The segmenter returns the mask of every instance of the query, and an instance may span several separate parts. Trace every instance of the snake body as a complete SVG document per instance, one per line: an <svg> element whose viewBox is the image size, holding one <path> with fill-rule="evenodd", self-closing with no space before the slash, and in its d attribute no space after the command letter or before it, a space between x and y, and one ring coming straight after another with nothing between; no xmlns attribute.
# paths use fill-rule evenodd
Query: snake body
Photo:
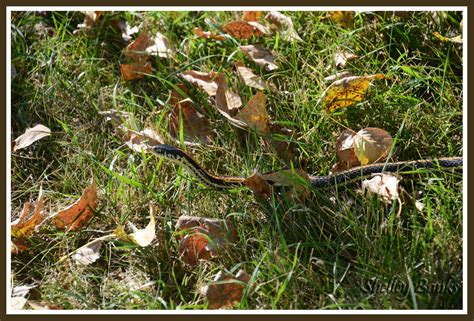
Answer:
<svg viewBox="0 0 474 321"><path fill-rule="evenodd" d="M463 164L463 157L449 157L445 158L407 161L387 163L377 163L353 168L333 174L322 176L309 176L310 185L315 188L323 188L345 183L345 182L373 174L383 172L395 172L413 170L424 168L450 168L461 167ZM156 154L170 160L175 163L182 165L204 183L207 187L220 189L227 188L234 188L244 185L245 178L233 176L219 176L211 174L202 167L190 156L185 152L175 147L168 145L156 145L151 148Z"/></svg>

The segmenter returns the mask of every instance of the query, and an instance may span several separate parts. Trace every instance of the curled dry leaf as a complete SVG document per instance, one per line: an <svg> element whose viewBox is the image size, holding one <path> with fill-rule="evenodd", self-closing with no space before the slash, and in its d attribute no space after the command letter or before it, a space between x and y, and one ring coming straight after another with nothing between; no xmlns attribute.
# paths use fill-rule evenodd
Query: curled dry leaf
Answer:
<svg viewBox="0 0 474 321"><path fill-rule="evenodd" d="M216 309L227 307L231 307L241 301L244 291L244 289L250 280L250 276L242 268L236 275L235 277L222 271L219 272L215 277L212 283L202 288L201 293L206 296L209 303L209 308Z"/></svg>
<svg viewBox="0 0 474 321"><path fill-rule="evenodd" d="M97 187L94 179L93 178L91 185L84 190L82 196L76 202L65 209L61 211L54 215L54 222L55 226L59 229L66 229L75 230L79 229L92 218L94 209L96 210L98 203Z"/></svg>
<svg viewBox="0 0 474 321"><path fill-rule="evenodd" d="M18 219L11 223L11 233L13 237L17 238L21 238L32 234L37 226L42 222L44 216L43 205L43 195L42 188L40 189L38 197L35 208L30 202L25 203L21 213ZM28 218L28 216L31 212L34 208L33 214Z"/></svg>
<svg viewBox="0 0 474 321"><path fill-rule="evenodd" d="M373 174L371 179L367 179L362 182L362 190L370 192L381 196L383 201L390 204L394 200L399 199L398 186L400 179L396 176L392 174L388 173L381 173L379 174Z"/></svg>
<svg viewBox="0 0 474 321"><path fill-rule="evenodd" d="M208 73L204 72L189 70L179 74L180 77L188 81L193 85L203 90L210 96L215 96L217 91L218 86L216 81L217 73L212 71Z"/></svg>
<svg viewBox="0 0 474 321"><path fill-rule="evenodd" d="M14 152L20 149L22 149L29 146L35 142L40 139L48 136L51 134L51 130L47 127L43 125L39 124L31 128L28 128L25 132L25 133L21 135L14 140L13 149Z"/></svg>
<svg viewBox="0 0 474 321"><path fill-rule="evenodd" d="M124 56L130 60L130 63L126 64L121 64L120 67L122 77L125 81L142 78L147 74L151 73L152 67L149 57L146 50L152 43L150 34L147 32L143 32L137 39L128 45L123 51Z"/></svg>
<svg viewBox="0 0 474 321"><path fill-rule="evenodd" d="M238 39L249 39L254 36L258 37L263 35L261 29L245 21L232 21L223 26L223 31Z"/></svg>
<svg viewBox="0 0 474 321"><path fill-rule="evenodd" d="M143 152L141 151L147 152L151 146L157 146L155 145L165 144L165 140L160 134L156 133L153 129L147 128L139 132L133 131L135 130L128 129L122 126L120 129L121 131L125 132L123 136L125 143L129 148L137 152Z"/></svg>
<svg viewBox="0 0 474 321"><path fill-rule="evenodd" d="M196 27L193 29L193 33L200 38L215 40L220 41L225 41L226 39L227 38L223 35L217 35L213 33L210 31L202 31L204 30L200 27Z"/></svg>
<svg viewBox="0 0 474 321"><path fill-rule="evenodd" d="M277 11L270 11L264 18L276 25L283 39L287 41L303 41L298 34L295 29L291 18Z"/></svg>
<svg viewBox="0 0 474 321"><path fill-rule="evenodd" d="M180 126L182 123L182 126L184 141L187 145L194 145L200 143L207 144L211 143L214 134L211 129L208 119L195 108L191 99L184 97L181 93L174 89L171 93L169 103L173 108L169 116L169 122L168 124L169 132L174 139L178 142L180 141ZM176 86L183 92L186 93L186 88L183 83Z"/></svg>
<svg viewBox="0 0 474 321"><path fill-rule="evenodd" d="M272 187L265 179L262 175L256 171L253 174L245 179L244 183L254 194L268 198L271 196L272 191Z"/></svg>
<svg viewBox="0 0 474 321"><path fill-rule="evenodd" d="M376 75L364 76L352 76L337 80L327 87L323 95L323 105L327 113L333 112L338 109L352 105L353 103L361 101L364 97L366 91L372 80L387 78L384 74L374 74Z"/></svg>
<svg viewBox="0 0 474 321"><path fill-rule="evenodd" d="M237 72L240 77L244 82L247 86L255 88L261 90L276 90L275 86L272 84L268 84L261 78L253 73L252 69L248 67L245 67L241 61L237 61L235 64Z"/></svg>
<svg viewBox="0 0 474 321"><path fill-rule="evenodd" d="M77 263L85 266L90 264L96 261L100 256L99 252L102 245L102 239L98 239L88 243L77 250L73 256L73 257Z"/></svg>
<svg viewBox="0 0 474 321"><path fill-rule="evenodd" d="M332 21L337 24L344 28L350 28L353 26L354 22L354 11L329 11L329 15Z"/></svg>
<svg viewBox="0 0 474 321"><path fill-rule="evenodd" d="M340 67L344 68L345 67L347 62L351 61L359 57L359 56L352 53L346 52L339 52L335 54L334 58L334 62L336 67Z"/></svg>
<svg viewBox="0 0 474 321"><path fill-rule="evenodd" d="M278 66L274 62L275 58L270 50L266 48L259 45L248 45L246 46L240 46L240 49L248 56L257 64L264 67L268 71L272 71L278 69Z"/></svg>
<svg viewBox="0 0 474 321"><path fill-rule="evenodd" d="M146 51L148 54L158 56L162 58L174 59L175 57L175 52L166 36L159 32L158 31L152 41L150 46L147 46Z"/></svg>
<svg viewBox="0 0 474 321"><path fill-rule="evenodd" d="M238 108L243 105L240 96L230 91L227 84L224 74L219 73L216 78L217 87L215 101L215 105L218 111L225 117L234 125L242 128L246 128L246 124L233 118L238 112Z"/></svg>
<svg viewBox="0 0 474 321"><path fill-rule="evenodd" d="M15 254L15 255L21 252L25 251L29 249L28 245L23 238L16 238L11 240L11 254Z"/></svg>
<svg viewBox="0 0 474 321"><path fill-rule="evenodd" d="M259 91L249 100L245 107L240 110L235 117L235 118L243 121L251 128L257 131L261 135L265 135L269 133L269 116L266 110L266 97L263 92Z"/></svg>
<svg viewBox="0 0 474 321"><path fill-rule="evenodd" d="M138 63L121 64L120 67L121 75L122 79L126 81L143 78L145 75L150 74L152 70L152 66L150 62L136 62Z"/></svg>
<svg viewBox="0 0 474 321"><path fill-rule="evenodd" d="M186 229L187 233L180 242L180 255L184 263L191 265L197 265L200 260L208 260L217 255L219 251L225 249L228 244L234 242L237 238L237 232L232 222L225 220L186 216L181 216L176 225L176 231L182 231Z"/></svg>
<svg viewBox="0 0 474 321"><path fill-rule="evenodd" d="M260 20L262 15L262 11L244 11L243 13L242 20L245 21L249 22L252 21L258 21Z"/></svg>
<svg viewBox="0 0 474 321"><path fill-rule="evenodd" d="M341 171L357 166L360 166L360 162L354 150L354 137L356 133L349 129L345 129L341 134L336 141L336 154L339 161L331 168L331 173L335 173Z"/></svg>
<svg viewBox="0 0 474 321"><path fill-rule="evenodd" d="M155 224L156 226L155 219L157 210L156 205L152 204L150 204L150 221L146 228L137 230L133 233L129 234L129 238L136 244L142 247L149 246L155 237Z"/></svg>
<svg viewBox="0 0 474 321"><path fill-rule="evenodd" d="M387 157L390 150L392 146L393 142L391 135L386 131L379 128L370 127L360 130L354 137L354 151L361 164L364 165L378 162L383 160Z"/></svg>

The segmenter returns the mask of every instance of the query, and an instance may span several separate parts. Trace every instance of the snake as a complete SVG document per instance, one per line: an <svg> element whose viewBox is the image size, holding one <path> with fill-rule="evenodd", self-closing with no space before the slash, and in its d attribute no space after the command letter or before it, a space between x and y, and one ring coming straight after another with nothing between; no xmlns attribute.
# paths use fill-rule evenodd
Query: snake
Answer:
<svg viewBox="0 0 474 321"><path fill-rule="evenodd" d="M342 171L324 176L309 176L309 183L314 188L324 188L348 182L358 178L365 177L376 173L387 172L391 173L412 170L434 168L450 168L463 167L463 157L443 157L436 159L428 159L381 163L377 163L355 167ZM170 145L161 144L152 146L152 151L159 156L184 167L196 177L207 187L217 189L225 189L243 186L246 178L238 176L224 176L212 174L205 170L202 166L183 150Z"/></svg>

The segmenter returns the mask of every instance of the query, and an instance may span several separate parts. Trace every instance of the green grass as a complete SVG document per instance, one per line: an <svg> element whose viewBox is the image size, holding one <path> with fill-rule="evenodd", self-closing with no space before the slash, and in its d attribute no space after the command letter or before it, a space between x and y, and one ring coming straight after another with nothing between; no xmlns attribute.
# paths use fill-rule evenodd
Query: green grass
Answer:
<svg viewBox="0 0 474 321"><path fill-rule="evenodd" d="M137 130L150 126L163 131L167 124L159 106L167 101L172 86L182 81L176 74L185 69L223 71L246 103L256 91L243 85L233 71L234 62L241 58L257 74L274 83L279 91L267 93L270 119L294 132L290 139L298 150L292 164L281 160L263 144L258 134L234 128L219 114L201 91L190 87L189 95L208 117L216 136L211 145L187 150L212 173L249 176L256 167L261 173L291 165L324 176L335 162L335 140L345 128L383 127L396 141L392 160L408 160L462 155L462 46L440 42L431 33L438 30L445 35L458 35L461 12L440 14L439 26L428 12L382 13L357 15L352 29L343 29L324 18L326 12L287 12L304 43L292 43L275 36L242 40L241 44L261 43L276 52L279 69L269 73L248 60L238 49L239 40L220 43L193 38L192 29L197 26L209 29L203 19L212 17L219 25L236 18L233 12L175 12L105 13L89 37L71 34L84 17L79 12L56 12L44 14L32 13L13 13L11 53L17 76L12 80L11 129L13 139L38 122L49 127L54 134L11 156L12 218L16 217L25 202L36 198L41 185L44 191L48 215L74 202L94 176L100 189L99 209L91 222L82 231L63 233L47 222L34 237L30 237L30 250L11 257L12 284L38 284L29 297L70 309L204 309L208 304L197 288L210 282L219 270L236 271L243 267L252 276L253 284L237 309L462 309L462 177L458 172L420 171L404 177L402 183L410 193L422 192L423 212L404 204L398 219L399 204L385 205L379 198L358 194L358 183L336 189L312 191L310 197L301 203L274 194L268 202L257 200L249 190L217 191L206 189L184 171L151 155L132 152L114 133L114 127L97 114L99 110L117 109L133 113ZM174 226L179 215L227 218L236 224L239 238L226 254L191 269L180 261ZM177 62L153 58L153 74L140 80L125 82L120 79L119 64L124 62L121 52L126 45L109 23L118 17L136 25L144 21L152 31L162 31L178 49ZM341 47L361 56L346 67L355 75L383 73L393 80L376 80L364 101L328 116L317 103L326 86L323 79L337 70L332 65L333 54ZM104 244L99 261L83 268L70 260L57 264L60 257L92 239L111 232L119 221L144 226L148 223L148 203L158 203L157 240L150 246L141 249L119 241ZM376 283L385 288L395 281L416 286L401 293L376 291ZM422 285L448 284L454 284L450 291L423 291ZM149 284L144 290L134 290L133 284Z"/></svg>

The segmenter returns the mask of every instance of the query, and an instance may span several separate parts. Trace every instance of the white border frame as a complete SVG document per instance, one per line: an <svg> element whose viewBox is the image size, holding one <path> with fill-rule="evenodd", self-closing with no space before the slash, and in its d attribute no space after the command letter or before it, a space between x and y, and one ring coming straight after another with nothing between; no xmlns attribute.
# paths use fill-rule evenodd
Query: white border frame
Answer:
<svg viewBox="0 0 474 321"><path fill-rule="evenodd" d="M239 6L224 7L220 6L209 7L189 6L184 7L166 6L91 6L84 7L73 6L6 6L6 45L7 51L6 60L6 88L7 124L6 128L7 164L6 168L7 190L6 244L7 248L6 272L6 315L71 315L75 314L94 315L116 314L125 315L154 315L158 314L169 315L234 315L238 314L245 315L253 314L260 315L266 314L293 315L394 315L467 315L468 276L467 271L467 238L468 232L467 193L468 173L467 158L467 94L468 90L467 81L467 67L468 63L467 56L468 23L467 6L416 6L412 7L384 6L380 7L366 6L276 6L257 6L253 7ZM120 11L192 11L196 10L205 11L232 11L255 10L268 11L272 10L285 11L318 11L341 10L342 7L345 10L388 11L463 11L463 17L463 117L463 160L464 164L463 171L463 310L457 310L37 310L14 310L10 309L11 293L11 254L10 250L11 242L11 228L9 223L11 220L11 88L11 11L81 11L85 10Z"/></svg>

